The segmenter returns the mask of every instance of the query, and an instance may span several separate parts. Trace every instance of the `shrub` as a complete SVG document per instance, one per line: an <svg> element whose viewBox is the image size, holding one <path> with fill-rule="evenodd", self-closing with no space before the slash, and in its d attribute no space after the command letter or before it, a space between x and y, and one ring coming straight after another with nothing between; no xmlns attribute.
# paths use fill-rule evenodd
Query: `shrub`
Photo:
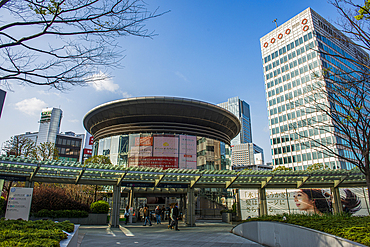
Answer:
<svg viewBox="0 0 370 247"><path fill-rule="evenodd" d="M73 232L74 228L73 224L67 221L59 223L56 223L50 220L29 221L17 220L5 220L4 218L0 220L0 246L36 246L41 247L60 246L59 242L67 237L66 233L62 231Z"/></svg>
<svg viewBox="0 0 370 247"><path fill-rule="evenodd" d="M3 215L5 213L6 207L6 201L4 197L2 195L0 198L0 215Z"/></svg>
<svg viewBox="0 0 370 247"><path fill-rule="evenodd" d="M69 196L66 193L62 188L55 186L42 184L34 189L31 207L31 212L38 212L43 209L52 210L78 210L89 211L89 207L87 204L81 203L73 199Z"/></svg>
<svg viewBox="0 0 370 247"><path fill-rule="evenodd" d="M90 207L92 213L108 213L109 209L109 203L105 201L101 200L98 201L93 203L92 203Z"/></svg>
<svg viewBox="0 0 370 247"><path fill-rule="evenodd" d="M88 217L88 212L80 210L51 210L43 209L38 212L33 214L35 217L39 217L58 218L83 218Z"/></svg>

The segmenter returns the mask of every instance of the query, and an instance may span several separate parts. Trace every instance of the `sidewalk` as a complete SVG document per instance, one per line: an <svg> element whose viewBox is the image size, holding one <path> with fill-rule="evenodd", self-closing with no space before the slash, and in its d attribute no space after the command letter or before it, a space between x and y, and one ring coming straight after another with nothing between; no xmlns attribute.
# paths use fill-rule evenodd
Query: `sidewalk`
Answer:
<svg viewBox="0 0 370 247"><path fill-rule="evenodd" d="M202 220L196 222L196 227L186 227L183 222L179 224L180 231L168 230L167 225L168 222L160 225L154 224L151 226L143 226L142 223L137 223L126 225L122 224L120 228L111 228L108 226L81 226L79 230L79 240L81 247L98 246L153 246L177 246L234 246L257 247L263 246L256 243L230 233L233 226L229 224Z"/></svg>

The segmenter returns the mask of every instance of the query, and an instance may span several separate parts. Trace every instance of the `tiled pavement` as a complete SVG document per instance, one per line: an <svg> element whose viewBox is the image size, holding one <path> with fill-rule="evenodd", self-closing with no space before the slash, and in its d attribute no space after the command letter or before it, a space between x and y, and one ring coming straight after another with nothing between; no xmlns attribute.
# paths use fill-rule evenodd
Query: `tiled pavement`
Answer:
<svg viewBox="0 0 370 247"><path fill-rule="evenodd" d="M236 235L230 232L233 226L229 224L211 221L196 221L196 227L187 227L183 224L179 224L180 231L169 230L166 224L147 226L143 226L142 223L136 223L127 225L123 225L119 228L110 228L107 226L80 226L79 233L79 242L81 247L100 246L158 246L169 246L173 247L182 246L216 246L214 247L227 246L260 247L261 245Z"/></svg>

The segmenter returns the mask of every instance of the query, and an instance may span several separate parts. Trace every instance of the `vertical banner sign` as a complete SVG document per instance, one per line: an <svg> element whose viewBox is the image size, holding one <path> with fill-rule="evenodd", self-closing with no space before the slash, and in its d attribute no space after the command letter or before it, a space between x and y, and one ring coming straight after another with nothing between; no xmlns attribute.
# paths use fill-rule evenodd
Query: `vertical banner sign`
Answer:
<svg viewBox="0 0 370 247"><path fill-rule="evenodd" d="M29 217L31 203L33 191L33 188L12 187L9 194L8 198L8 202L5 217L7 219L22 219L28 221Z"/></svg>
<svg viewBox="0 0 370 247"><path fill-rule="evenodd" d="M150 166L154 167L158 167L163 169L174 168L178 168L178 144L179 140L177 136L154 136L153 152L153 156L151 161L150 162Z"/></svg>
<svg viewBox="0 0 370 247"><path fill-rule="evenodd" d="M180 139L179 158L179 168L182 169L196 169L197 167L196 143L196 136L179 135Z"/></svg>

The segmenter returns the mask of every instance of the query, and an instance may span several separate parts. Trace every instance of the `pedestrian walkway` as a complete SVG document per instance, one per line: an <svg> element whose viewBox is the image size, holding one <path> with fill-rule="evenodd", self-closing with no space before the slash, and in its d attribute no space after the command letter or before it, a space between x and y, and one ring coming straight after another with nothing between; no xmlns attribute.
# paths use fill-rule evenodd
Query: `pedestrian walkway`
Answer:
<svg viewBox="0 0 370 247"><path fill-rule="evenodd" d="M229 224L209 221L196 221L196 227L186 227L183 222L179 224L180 231L176 231L168 229L168 225L162 223L161 225L153 224L153 226L143 226L142 223L136 223L127 225L123 225L119 228L111 228L108 226L80 226L79 233L80 247L101 246L164 246L162 247L172 246L212 246L216 247L227 246L259 247L263 246L236 235L230 232L233 226Z"/></svg>

